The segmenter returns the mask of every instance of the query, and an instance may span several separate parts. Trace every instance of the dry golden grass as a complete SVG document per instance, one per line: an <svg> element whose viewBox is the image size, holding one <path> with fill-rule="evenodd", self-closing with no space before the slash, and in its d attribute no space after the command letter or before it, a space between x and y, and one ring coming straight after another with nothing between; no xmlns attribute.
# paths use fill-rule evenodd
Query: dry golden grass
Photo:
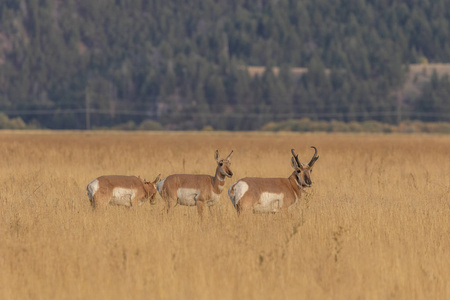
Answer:
<svg viewBox="0 0 450 300"><path fill-rule="evenodd" d="M70 133L0 132L0 299L320 299L450 299L450 136L289 134L227 133ZM138 209L110 207L105 211L92 212L85 191L86 183L100 175L111 174L140 175L152 180L160 172L163 176L181 172L214 174L214 149L225 155L234 148L233 164L234 178L226 182L226 189L236 180L245 176L286 177L291 173L290 150L294 146L302 161L308 161L313 153L311 145L317 146L320 156L313 174L314 185L288 216L276 215L255 215L248 219L238 218L225 192L212 214L200 222L195 208L176 206L172 216L164 215L161 200L154 206L146 205Z"/></svg>

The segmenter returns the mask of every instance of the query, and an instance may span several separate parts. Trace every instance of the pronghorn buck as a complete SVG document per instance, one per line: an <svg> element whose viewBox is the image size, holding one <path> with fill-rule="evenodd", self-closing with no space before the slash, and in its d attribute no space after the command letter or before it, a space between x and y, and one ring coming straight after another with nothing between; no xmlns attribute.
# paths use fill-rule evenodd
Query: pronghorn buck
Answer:
<svg viewBox="0 0 450 300"><path fill-rule="evenodd" d="M315 152L311 160L308 164L302 164L295 153L294 149L291 150L293 156L291 160L294 171L288 178L244 178L239 180L230 187L228 192L231 201L239 214L252 212L255 213L275 213L281 211L286 212L289 207L297 202L304 190L312 185L311 177L312 167L319 157L317 154L317 150L313 145Z"/></svg>
<svg viewBox="0 0 450 300"><path fill-rule="evenodd" d="M221 193L224 187L226 177L232 178L233 174L230 168L233 151L224 159L219 159L219 154L216 149L215 158L217 162L217 167L215 172L215 176L186 174L177 174L171 175L161 180L157 185L157 189L163 199L165 200L167 213L169 213L170 209L177 204L188 206L197 206L198 215L202 216L205 205L209 207L213 205L219 201Z"/></svg>
<svg viewBox="0 0 450 300"><path fill-rule="evenodd" d="M148 182L138 177L134 176L108 175L110 176L102 176L95 179L87 185L87 194L91 204L94 209L98 207L104 207L108 205L123 205L128 207L137 206L141 206L145 201L149 200L151 204L155 204L156 186L156 182L158 182L160 175L152 182Z"/></svg>

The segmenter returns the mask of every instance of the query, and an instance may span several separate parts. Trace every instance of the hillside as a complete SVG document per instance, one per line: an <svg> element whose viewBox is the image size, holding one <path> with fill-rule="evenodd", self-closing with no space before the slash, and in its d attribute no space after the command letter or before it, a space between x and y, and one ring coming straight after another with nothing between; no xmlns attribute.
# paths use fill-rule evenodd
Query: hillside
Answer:
<svg viewBox="0 0 450 300"><path fill-rule="evenodd" d="M419 64L412 64L408 65L404 82L400 89L400 93L404 99L416 98L420 97L423 86L429 83L434 73L439 77L443 77L446 75L450 75L450 64L446 63L423 63ZM247 71L250 77L263 76L267 68L263 66L249 66L242 68ZM290 69L291 74L295 79L307 74L308 70L307 68L294 68L296 67ZM280 74L280 67L273 67L272 70L273 74L277 76ZM325 75L329 75L331 71L330 69L324 69Z"/></svg>
<svg viewBox="0 0 450 300"><path fill-rule="evenodd" d="M267 122L306 117L316 120L363 121L371 120L393 123L403 120L450 121L450 82L439 70L433 78L431 71L439 63L450 63L450 1L436 1L412 3L358 1L298 0L261 1L257 0L222 2L199 0L193 3L182 1L154 1L20 0L0 2L0 110L8 115L49 128L76 128L111 126L130 122L139 123L149 118L168 129L200 129L209 124L216 129L239 130L258 129ZM414 70L414 63L429 61L426 75ZM403 113L399 119L399 108Z"/></svg>

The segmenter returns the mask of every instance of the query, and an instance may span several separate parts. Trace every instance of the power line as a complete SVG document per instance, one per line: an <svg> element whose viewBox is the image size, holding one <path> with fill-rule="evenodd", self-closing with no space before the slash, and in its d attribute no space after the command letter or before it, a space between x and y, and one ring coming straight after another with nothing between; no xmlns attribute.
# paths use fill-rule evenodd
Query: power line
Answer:
<svg viewBox="0 0 450 300"><path fill-rule="evenodd" d="M113 113L111 110L103 109L80 108L78 109L51 109L45 110L41 109L35 110L2 110L1 112L7 115L22 116L27 116L75 114L86 115L86 114L95 115L134 116L145 116L151 118L165 116L174 116L184 117L188 116L197 117L208 117L215 118L220 117L243 118L270 117L279 119L288 118L318 118L349 117L384 117L397 116L398 112L395 110L367 112L328 112L306 113L283 113L269 112L253 113L241 112L225 113L203 112L197 112L181 111L157 113L156 111L144 110L115 110ZM450 119L450 114L437 112L409 112L405 111L401 114L406 117L429 117Z"/></svg>

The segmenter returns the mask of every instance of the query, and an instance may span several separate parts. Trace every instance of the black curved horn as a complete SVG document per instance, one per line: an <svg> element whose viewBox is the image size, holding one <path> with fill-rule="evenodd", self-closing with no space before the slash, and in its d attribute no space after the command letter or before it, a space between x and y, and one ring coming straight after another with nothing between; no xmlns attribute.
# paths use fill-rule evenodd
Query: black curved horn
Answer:
<svg viewBox="0 0 450 300"><path fill-rule="evenodd" d="M318 151L316 147L312 146L310 147L312 148L316 151L315 152L311 160L308 165L311 167L313 166L313 165L319 157L320 156L317 156Z"/></svg>
<svg viewBox="0 0 450 300"><path fill-rule="evenodd" d="M298 155L296 154L294 149L291 149L291 152L299 168L303 167L302 166L302 165L298 158Z"/></svg>

